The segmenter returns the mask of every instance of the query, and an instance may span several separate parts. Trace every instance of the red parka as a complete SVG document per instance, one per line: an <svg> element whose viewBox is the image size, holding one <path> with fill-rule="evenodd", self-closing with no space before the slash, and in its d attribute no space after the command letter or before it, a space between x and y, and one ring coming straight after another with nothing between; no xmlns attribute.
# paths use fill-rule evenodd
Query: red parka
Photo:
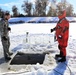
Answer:
<svg viewBox="0 0 76 75"><path fill-rule="evenodd" d="M57 16L59 17L59 21L56 26L56 34L57 40L59 44L59 45L65 47L63 46L67 47L69 34L69 21L67 21L65 17L66 17L66 11L63 11L63 14L61 16Z"/></svg>

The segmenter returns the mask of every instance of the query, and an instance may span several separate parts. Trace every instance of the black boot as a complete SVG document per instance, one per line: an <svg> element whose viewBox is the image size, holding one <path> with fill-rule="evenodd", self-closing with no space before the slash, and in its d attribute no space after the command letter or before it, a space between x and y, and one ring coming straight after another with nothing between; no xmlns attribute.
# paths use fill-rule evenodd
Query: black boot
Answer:
<svg viewBox="0 0 76 75"><path fill-rule="evenodd" d="M56 54L55 57L56 60L58 60L63 56L60 54Z"/></svg>
<svg viewBox="0 0 76 75"><path fill-rule="evenodd" d="M55 57L62 57L62 55L60 54L56 54Z"/></svg>
<svg viewBox="0 0 76 75"><path fill-rule="evenodd" d="M7 53L5 57L5 60L8 61L11 59L11 58L8 53Z"/></svg>
<svg viewBox="0 0 76 75"><path fill-rule="evenodd" d="M65 62L66 60L66 56L64 56L59 60L57 61L59 62Z"/></svg>
<svg viewBox="0 0 76 75"><path fill-rule="evenodd" d="M60 50L60 54L56 54L55 57L56 58L62 57L63 55L63 54Z"/></svg>
<svg viewBox="0 0 76 75"><path fill-rule="evenodd" d="M11 57L7 56L8 57L5 57L6 62L7 61L11 60Z"/></svg>

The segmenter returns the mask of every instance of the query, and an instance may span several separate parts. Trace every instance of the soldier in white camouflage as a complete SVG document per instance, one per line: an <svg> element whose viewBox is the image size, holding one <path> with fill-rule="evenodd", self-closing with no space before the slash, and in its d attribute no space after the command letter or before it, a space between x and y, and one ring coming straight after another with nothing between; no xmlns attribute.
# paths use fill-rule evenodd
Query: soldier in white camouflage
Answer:
<svg viewBox="0 0 76 75"><path fill-rule="evenodd" d="M5 12L2 19L1 18L0 25L0 29L1 39L3 47L5 60L10 60L12 58L9 56L13 54L14 53L10 53L9 50L10 44L9 31L11 31L11 28L9 27L8 18L9 20L11 16L10 16L9 12Z"/></svg>

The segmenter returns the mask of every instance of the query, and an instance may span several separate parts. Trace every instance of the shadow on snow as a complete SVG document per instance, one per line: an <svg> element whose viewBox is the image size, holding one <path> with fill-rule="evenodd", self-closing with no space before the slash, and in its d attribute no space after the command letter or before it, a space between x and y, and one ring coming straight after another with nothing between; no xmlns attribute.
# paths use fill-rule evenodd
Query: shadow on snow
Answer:
<svg viewBox="0 0 76 75"><path fill-rule="evenodd" d="M20 44L11 50L14 52L15 52L20 49L22 49L22 44Z"/></svg>
<svg viewBox="0 0 76 75"><path fill-rule="evenodd" d="M67 62L59 63L58 64L48 75L64 75L65 71L66 71L68 62L66 61Z"/></svg>

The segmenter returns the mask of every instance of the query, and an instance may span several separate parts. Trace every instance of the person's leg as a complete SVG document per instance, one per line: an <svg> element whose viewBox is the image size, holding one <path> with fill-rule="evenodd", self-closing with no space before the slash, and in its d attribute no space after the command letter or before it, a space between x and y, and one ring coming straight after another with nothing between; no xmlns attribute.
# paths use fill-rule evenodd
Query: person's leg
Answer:
<svg viewBox="0 0 76 75"><path fill-rule="evenodd" d="M10 38L8 36L8 50L10 47Z"/></svg>
<svg viewBox="0 0 76 75"><path fill-rule="evenodd" d="M5 59L11 60L9 59L11 59L8 53L9 52L8 47L8 40L3 40L5 39L1 38L2 43L4 52L4 55Z"/></svg>
<svg viewBox="0 0 76 75"><path fill-rule="evenodd" d="M10 45L10 39L9 36L7 42L8 40L8 54L10 55L14 54L9 51Z"/></svg>
<svg viewBox="0 0 76 75"><path fill-rule="evenodd" d="M60 60L58 60L58 62L62 62L66 61L66 47L62 46L61 51L62 52L62 56Z"/></svg>
<svg viewBox="0 0 76 75"><path fill-rule="evenodd" d="M58 44L58 48L60 52L60 53L55 55L55 57L62 57L63 53L62 51L62 47L59 45Z"/></svg>

